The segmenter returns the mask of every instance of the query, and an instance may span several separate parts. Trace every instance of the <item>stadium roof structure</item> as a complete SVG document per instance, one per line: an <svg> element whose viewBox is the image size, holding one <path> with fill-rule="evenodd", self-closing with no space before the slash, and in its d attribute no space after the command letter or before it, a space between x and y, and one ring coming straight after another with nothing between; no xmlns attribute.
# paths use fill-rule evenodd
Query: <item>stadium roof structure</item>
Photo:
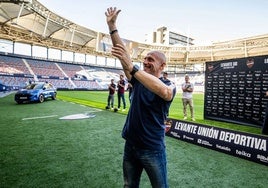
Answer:
<svg viewBox="0 0 268 188"><path fill-rule="evenodd" d="M109 34L96 31L79 25L50 11L46 7L36 0L0 0L0 39L4 39L34 45L88 54L108 57L112 57L109 49L112 43ZM251 56L264 55L268 55L268 32L267 34L229 41L216 43L208 46L191 46L185 47L166 46L150 44L140 43L126 39L124 40L131 53L132 57L134 61L142 61L144 56L151 50L160 50L164 52L168 58L168 65L182 65L201 63L226 59L241 58Z"/></svg>

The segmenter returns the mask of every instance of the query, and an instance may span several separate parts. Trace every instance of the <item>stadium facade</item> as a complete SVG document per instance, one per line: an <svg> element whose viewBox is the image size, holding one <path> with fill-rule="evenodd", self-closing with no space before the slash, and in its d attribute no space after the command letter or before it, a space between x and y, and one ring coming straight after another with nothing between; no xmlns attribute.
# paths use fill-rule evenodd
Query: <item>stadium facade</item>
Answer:
<svg viewBox="0 0 268 188"><path fill-rule="evenodd" d="M152 35L153 36L148 36L148 39L146 39L147 43L156 44L179 46L185 46L194 45L193 40L194 42L194 39L188 36L170 30L166 27L161 27L154 31Z"/></svg>

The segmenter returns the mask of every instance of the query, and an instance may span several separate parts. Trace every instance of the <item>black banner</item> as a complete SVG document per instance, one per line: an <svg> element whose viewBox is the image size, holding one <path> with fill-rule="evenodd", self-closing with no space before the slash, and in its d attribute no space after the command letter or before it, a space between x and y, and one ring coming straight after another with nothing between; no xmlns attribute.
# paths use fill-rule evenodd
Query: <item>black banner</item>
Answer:
<svg viewBox="0 0 268 188"><path fill-rule="evenodd" d="M268 137L241 132L225 129L198 124L195 123L172 119L168 119L166 123L166 135L171 137L191 143L221 152L241 158L262 164L267 165L268 167L268 153L267 149Z"/></svg>
<svg viewBox="0 0 268 188"><path fill-rule="evenodd" d="M64 80L68 80L68 77L64 77L54 76L47 76L41 75L37 75L37 78L46 79L57 79Z"/></svg>
<svg viewBox="0 0 268 188"><path fill-rule="evenodd" d="M205 93L204 118L237 123L246 125L261 126L265 115L265 107L268 99L264 97L267 90L268 92L268 55L264 56L259 56L253 57L219 61L211 62L206 62L205 83Z"/></svg>

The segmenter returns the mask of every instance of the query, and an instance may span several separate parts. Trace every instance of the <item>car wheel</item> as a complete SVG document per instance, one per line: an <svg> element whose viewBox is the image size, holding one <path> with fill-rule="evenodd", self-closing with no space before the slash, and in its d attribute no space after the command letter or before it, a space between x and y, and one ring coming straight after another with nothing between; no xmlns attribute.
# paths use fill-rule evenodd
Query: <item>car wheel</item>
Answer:
<svg viewBox="0 0 268 188"><path fill-rule="evenodd" d="M56 95L57 95L55 92L53 96L52 94L52 98L51 96L52 100L54 100L56 99Z"/></svg>
<svg viewBox="0 0 268 188"><path fill-rule="evenodd" d="M44 96L41 94L39 97L39 101L40 103L44 102Z"/></svg>

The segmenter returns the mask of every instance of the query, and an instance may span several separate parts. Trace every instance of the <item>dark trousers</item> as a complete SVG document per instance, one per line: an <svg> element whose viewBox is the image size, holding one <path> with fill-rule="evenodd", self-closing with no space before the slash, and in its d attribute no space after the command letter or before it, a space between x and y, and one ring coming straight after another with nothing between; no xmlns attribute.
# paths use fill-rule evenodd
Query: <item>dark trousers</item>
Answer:
<svg viewBox="0 0 268 188"><path fill-rule="evenodd" d="M108 96L107 103L109 108L110 106L110 104L113 109L114 105L114 95L113 94L109 94Z"/></svg>
<svg viewBox="0 0 268 188"><path fill-rule="evenodd" d="M123 106L124 110L126 107L126 103L124 93L118 93L118 108L122 107L121 106L121 99L122 97Z"/></svg>
<svg viewBox="0 0 268 188"><path fill-rule="evenodd" d="M167 167L166 152L164 148L159 150L140 149L126 142L125 145L123 160L123 165L124 187L127 188L138 188L140 183L141 173L145 170L150 180L152 188L168 188L167 173Z"/></svg>

